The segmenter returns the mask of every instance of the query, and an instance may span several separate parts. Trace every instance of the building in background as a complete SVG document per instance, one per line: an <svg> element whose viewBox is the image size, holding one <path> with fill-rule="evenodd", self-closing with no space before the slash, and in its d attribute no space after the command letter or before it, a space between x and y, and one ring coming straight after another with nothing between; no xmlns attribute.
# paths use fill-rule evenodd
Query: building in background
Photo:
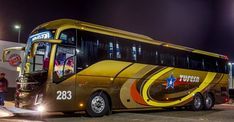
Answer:
<svg viewBox="0 0 234 122"><path fill-rule="evenodd" d="M14 99L14 95L16 84L16 79L18 75L17 68L18 67L16 62L12 61L11 62L7 62L3 63L2 60L2 53L4 48L12 47L16 47L23 46L26 44L12 42L1 40L0 41L0 72L4 72L6 74L6 78L8 81L8 95L5 96L7 96L6 100L12 100ZM11 52L7 55L7 59L12 59L17 58L17 56L23 57L21 56L23 56L23 52L17 51L13 51Z"/></svg>

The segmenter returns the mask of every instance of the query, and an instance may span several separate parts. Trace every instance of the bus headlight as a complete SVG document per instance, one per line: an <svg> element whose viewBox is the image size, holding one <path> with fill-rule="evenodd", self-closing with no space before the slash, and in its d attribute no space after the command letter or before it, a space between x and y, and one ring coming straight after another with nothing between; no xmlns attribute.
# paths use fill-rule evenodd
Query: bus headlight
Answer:
<svg viewBox="0 0 234 122"><path fill-rule="evenodd" d="M36 95L36 96L34 104L35 105L41 104L43 101L43 94L40 94Z"/></svg>
<svg viewBox="0 0 234 122"><path fill-rule="evenodd" d="M44 112L45 111L45 107L42 105L38 105L40 106L37 106L36 110L39 112Z"/></svg>

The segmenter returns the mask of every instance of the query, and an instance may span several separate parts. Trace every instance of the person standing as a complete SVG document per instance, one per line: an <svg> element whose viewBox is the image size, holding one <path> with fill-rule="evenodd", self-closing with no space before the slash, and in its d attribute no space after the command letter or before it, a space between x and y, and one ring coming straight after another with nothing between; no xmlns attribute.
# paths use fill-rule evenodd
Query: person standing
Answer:
<svg viewBox="0 0 234 122"><path fill-rule="evenodd" d="M5 73L0 73L0 105L4 106L2 105L4 105L5 95L7 91L8 86L8 82L6 78L5 77Z"/></svg>

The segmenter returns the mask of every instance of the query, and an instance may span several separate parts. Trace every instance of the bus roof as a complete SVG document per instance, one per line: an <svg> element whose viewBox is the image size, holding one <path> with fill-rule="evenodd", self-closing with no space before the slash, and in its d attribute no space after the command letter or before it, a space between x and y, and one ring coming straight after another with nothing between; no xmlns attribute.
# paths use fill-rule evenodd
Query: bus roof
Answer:
<svg viewBox="0 0 234 122"><path fill-rule="evenodd" d="M113 36L129 39L147 43L164 46L165 47L172 48L180 50L188 51L189 52L201 54L214 57L225 59L228 59L227 56L201 50L188 47L174 44L164 42L156 40L150 37L143 35L130 32L122 30L104 26L94 24L76 20L70 19L58 19L60 20L56 20L45 23L40 25L36 28L33 31L37 30L41 28L52 29L57 29L63 27L61 28L72 27L77 28L81 30L84 30L99 33L108 35Z"/></svg>

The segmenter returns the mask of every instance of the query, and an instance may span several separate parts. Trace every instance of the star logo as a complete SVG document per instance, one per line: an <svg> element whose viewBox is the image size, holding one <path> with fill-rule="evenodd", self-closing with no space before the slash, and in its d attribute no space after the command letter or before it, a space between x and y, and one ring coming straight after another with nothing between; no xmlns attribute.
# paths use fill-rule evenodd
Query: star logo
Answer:
<svg viewBox="0 0 234 122"><path fill-rule="evenodd" d="M176 79L173 75L172 73L170 77L166 79L167 81L167 85L166 89L173 88L174 90L174 84L176 80Z"/></svg>

